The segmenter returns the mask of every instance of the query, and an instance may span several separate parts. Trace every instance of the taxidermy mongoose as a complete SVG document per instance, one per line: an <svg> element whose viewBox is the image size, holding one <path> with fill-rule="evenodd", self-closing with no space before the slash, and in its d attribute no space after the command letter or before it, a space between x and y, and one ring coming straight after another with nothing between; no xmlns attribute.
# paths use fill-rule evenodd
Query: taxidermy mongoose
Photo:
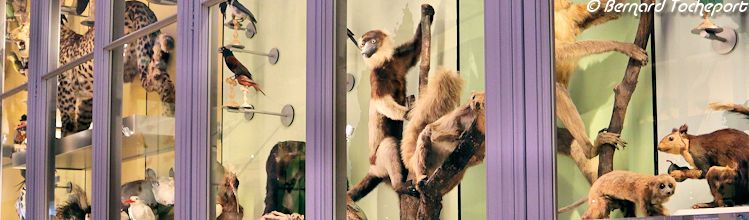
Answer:
<svg viewBox="0 0 749 220"><path fill-rule="evenodd" d="M567 0L554 0L555 64L557 112L557 116L571 133L574 139L583 150L587 159L595 157L598 153L598 149L604 142L614 146L618 144L623 146L625 142L619 139L619 134L600 131L594 145L588 138L584 124L578 112L567 91L568 86L580 58L590 55L614 51L622 53L638 61L643 65L647 63L648 55L643 49L632 43L627 43L608 40L591 40L577 41L576 38L580 33L594 25L601 24L618 18L621 14L616 12L605 12L602 8L594 12L589 12L586 8L588 4L574 4ZM584 166L586 158L573 158L579 166ZM618 4L624 0L616 0Z"/></svg>
<svg viewBox="0 0 749 220"><path fill-rule="evenodd" d="M619 207L626 217L635 217L635 207L639 208L642 213L646 216L657 216L668 215L666 208L662 205L674 194L676 183L674 179L667 174L663 174L655 176L636 173L628 171L623 171L615 170L604 175L597 179L591 187L588 197L589 207L582 217L582 219L593 219L608 218L611 211Z"/></svg>
<svg viewBox="0 0 749 220"><path fill-rule="evenodd" d="M414 192L406 187L404 169L400 156L400 150L399 146L403 131L403 120L406 120L408 108L404 105L406 101L406 81L405 76L409 69L415 65L421 52L422 38L422 27L420 22L412 40L394 49L390 35L381 30L373 30L364 34L360 41L361 52L365 61L372 70L370 74L371 94L368 123L369 135L369 155L370 168L366 176L347 193L353 201L357 201L374 189L382 180L389 177L391 185L398 193ZM422 8L422 19L433 20L434 10L431 6L424 4Z"/></svg>
<svg viewBox="0 0 749 220"><path fill-rule="evenodd" d="M693 208L702 208L732 205L736 201L725 201L724 197L732 198L739 195L720 193L720 186L732 183L736 176L736 170L743 159L749 157L749 135L739 130L728 128L715 131L711 133L699 135L691 135L687 133L688 128L687 125L683 125L678 129L674 128L671 133L662 139L658 146L658 150L666 153L673 154L682 155L685 159L694 169L689 169L685 170L679 167L670 171L670 175L677 179L707 179L715 200L709 203L700 203L693 206Z"/></svg>

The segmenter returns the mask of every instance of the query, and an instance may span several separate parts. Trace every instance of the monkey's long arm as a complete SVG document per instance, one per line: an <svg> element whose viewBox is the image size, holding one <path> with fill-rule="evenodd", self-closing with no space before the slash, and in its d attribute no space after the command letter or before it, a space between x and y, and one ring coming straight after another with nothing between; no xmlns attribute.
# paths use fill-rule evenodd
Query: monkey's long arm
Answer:
<svg viewBox="0 0 749 220"><path fill-rule="evenodd" d="M422 25L420 21L413 36L413 37L410 41L403 44L397 47L394 52L393 57L398 58L406 58L407 64L407 68L414 66L421 52L422 46ZM422 17L427 16L431 23L433 19L434 11L431 6L422 10Z"/></svg>
<svg viewBox="0 0 749 220"><path fill-rule="evenodd" d="M646 51L634 44L607 40L586 40L584 41L579 41L572 43L556 41L558 44L555 49L555 57L557 61L574 60L590 55L614 51L622 53L638 61L639 61L641 65L647 64L648 56Z"/></svg>
<svg viewBox="0 0 749 220"><path fill-rule="evenodd" d="M406 114L408 111L407 107L399 104L394 100L392 96L388 95L381 98L375 100L375 106L378 112L393 120L397 120L401 121L406 120Z"/></svg>

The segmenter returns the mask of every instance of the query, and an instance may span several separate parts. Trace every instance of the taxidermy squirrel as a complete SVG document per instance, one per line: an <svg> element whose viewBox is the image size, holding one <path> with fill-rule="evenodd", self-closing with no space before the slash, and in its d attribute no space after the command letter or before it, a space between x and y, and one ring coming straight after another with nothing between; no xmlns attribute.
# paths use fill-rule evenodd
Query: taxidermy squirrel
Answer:
<svg viewBox="0 0 749 220"><path fill-rule="evenodd" d="M636 173L628 171L623 171L615 170L604 175L597 179L591 187L588 197L589 207L582 217L582 219L594 219L609 218L610 211L618 208L624 213L625 217L635 217L635 207L637 206L644 215L649 216L659 216L668 215L666 208L662 206L674 193L676 184L675 179L667 174L663 174L655 176Z"/></svg>
<svg viewBox="0 0 749 220"><path fill-rule="evenodd" d="M414 66L418 60L422 48L422 27L420 22L411 41L394 48L392 39L389 34L381 30L373 30L363 34L360 43L361 52L365 61L372 70L370 74L371 94L368 124L369 134L369 155L370 168L366 176L347 193L353 201L357 201L370 192L384 179L389 177L391 185L398 193L413 193L406 185L403 166L400 156L400 150L399 146L403 131L403 122L407 116L408 108L404 105L406 101L406 74L410 68ZM430 5L424 4L422 8L422 19L433 20L434 10Z"/></svg>
<svg viewBox="0 0 749 220"><path fill-rule="evenodd" d="M643 65L647 64L648 56L646 51L634 44L607 40L589 40L577 41L576 37L585 30L595 25L604 23L619 18L622 13L612 12L604 12L603 7L596 11L590 13L586 8L588 4L575 4L567 0L554 0L555 50L556 102L557 116L569 131L576 143L572 143L572 147L581 148L583 154L570 154L573 159L589 181L593 181L597 176L597 167L591 168L590 159L598 155L598 149L602 144L620 145L624 146L625 142L620 139L619 134L606 132L599 132L598 136L593 144L588 137L584 124L576 107L572 101L567 90L571 78L574 73L579 59L589 55L615 51L622 53L638 61ZM624 0L616 0L618 4Z"/></svg>
<svg viewBox="0 0 749 220"><path fill-rule="evenodd" d="M691 208L704 208L734 205L738 203L744 203L749 194L738 195L732 190L726 191L722 189L726 186L746 187L744 186L736 186L737 171L739 164L747 162L745 158L749 158L749 135L741 131L729 128L718 130L708 134L694 135L687 134L688 126L683 124L679 129L674 128L671 133L662 139L658 145L658 150L667 153L681 155L695 169L685 169L677 166L670 170L670 175L678 180L689 179L707 179L714 201L709 203L697 203ZM733 200L735 198L742 201Z"/></svg>

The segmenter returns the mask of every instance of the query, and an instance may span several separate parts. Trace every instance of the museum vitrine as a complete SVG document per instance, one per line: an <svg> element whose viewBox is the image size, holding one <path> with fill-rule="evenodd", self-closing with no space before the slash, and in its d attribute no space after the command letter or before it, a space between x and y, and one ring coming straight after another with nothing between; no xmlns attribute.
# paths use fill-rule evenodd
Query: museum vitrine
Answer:
<svg viewBox="0 0 749 220"><path fill-rule="evenodd" d="M347 25L350 42L346 43L346 61L347 81L346 110L347 170L349 205L348 211L349 219L415 219L420 206L428 207L429 219L486 219L486 186L484 158L484 70L483 1L453 1L431 2L405 1L347 1ZM434 173L438 167L459 164L458 160L445 160L458 146L469 142L478 144L467 155L468 164L457 171ZM419 196L433 198L424 203L420 203ZM441 208L433 208L441 204Z"/></svg>
<svg viewBox="0 0 749 220"><path fill-rule="evenodd" d="M630 9L623 12L605 11L600 2L583 0L554 0L553 7L555 83L551 86L555 95L556 129L556 179L558 219L577 219L733 213L748 211L746 176L749 160L749 135L745 120L748 90L742 89L748 80L741 61L746 53L740 42L746 33L741 29L743 18L737 13L712 13L711 9L700 6L690 12L682 13L668 9L703 4L723 4L724 1L664 2L663 12L651 13ZM612 1L612 4L636 3L632 1ZM732 5L728 1L718 9Z"/></svg>
<svg viewBox="0 0 749 220"><path fill-rule="evenodd" d="M2 162L0 174L2 186L0 196L0 219L22 219L25 215L26 173L25 169L27 140L26 141L27 98L28 50L29 18L28 1L6 1L2 9L2 21L0 27L6 39L0 50L3 54L4 61L2 65L3 70L2 79L0 79L2 105L0 107L2 118L0 129L0 143L2 147Z"/></svg>
<svg viewBox="0 0 749 220"><path fill-rule="evenodd" d="M210 216L220 219L304 219L305 212L306 110L306 6L305 1L220 1L209 7L208 42L200 42L208 46L207 61L209 81L210 119L210 153L211 168L210 189L209 200Z"/></svg>

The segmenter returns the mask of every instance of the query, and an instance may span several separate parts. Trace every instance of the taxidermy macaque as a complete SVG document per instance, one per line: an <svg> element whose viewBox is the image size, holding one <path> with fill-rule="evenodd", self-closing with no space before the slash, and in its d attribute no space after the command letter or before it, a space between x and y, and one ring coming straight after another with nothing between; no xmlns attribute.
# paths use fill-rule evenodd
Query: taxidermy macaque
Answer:
<svg viewBox="0 0 749 220"><path fill-rule="evenodd" d="M413 108L409 113L409 121L404 132L401 144L401 156L405 166L409 171L409 175L415 172L419 162L413 159L414 152L416 151L417 141L419 135L424 129L429 124L436 121L456 108L460 101L460 96L462 89L463 81L457 72L447 70L441 67L437 71L430 74L427 87L420 95Z"/></svg>
<svg viewBox="0 0 749 220"><path fill-rule="evenodd" d="M465 131L469 130L473 122L477 121L476 126L480 132L485 134L485 92L473 92L470 100L436 121L427 125L418 138L415 151L410 162L417 181L417 189L422 187L428 174L432 174L455 149L459 143L460 135ZM467 165L469 167L476 165L484 161L485 144L482 144L475 155L470 159ZM466 170L457 175L460 176L452 179L459 180L444 189L443 194L452 189L462 177Z"/></svg>
<svg viewBox="0 0 749 220"><path fill-rule="evenodd" d="M219 192L217 196L217 203L222 207L221 214L216 218L219 220L241 220L243 217L243 208L238 202L237 192L239 181L235 173L229 171L225 171L224 180L223 184L219 188Z"/></svg>
<svg viewBox="0 0 749 220"><path fill-rule="evenodd" d="M667 153L681 155L695 169L686 169L677 166L669 171L671 176L679 180L688 179L707 179L714 201L709 203L697 203L691 208L705 208L736 205L745 203L749 194L740 195L735 193L746 191L742 190L725 189L728 187L733 188L736 184L737 173L740 163L747 163L746 158L749 158L749 135L739 130L727 128L701 135L691 135L687 133L688 125L683 125L678 129L674 128L671 133L662 139L658 146L658 150Z"/></svg>
<svg viewBox="0 0 749 220"><path fill-rule="evenodd" d="M622 53L638 61L644 66L649 58L646 52L635 44L606 40L589 40L577 41L576 38L580 33L594 25L601 24L618 18L621 14L616 12L604 12L603 7L593 13L586 10L587 4L574 4L567 0L554 0L555 47L556 103L557 116L569 131L574 139L571 147L579 153L572 152L571 156L588 180L593 181L597 176L597 163L589 163L590 159L598 155L598 148L604 144L610 144L614 146L627 144L619 138L619 134L601 131L593 144L588 137L584 124L576 107L570 98L567 88L580 58L590 55L614 51ZM616 0L617 4L624 1ZM591 168L591 164L596 166Z"/></svg>
<svg viewBox="0 0 749 220"><path fill-rule="evenodd" d="M412 40L395 48L389 34L381 30L373 30L364 34L360 41L361 52L365 61L372 70L370 74L371 94L368 125L369 133L369 155L370 169L362 181L352 188L347 194L355 201L357 201L374 189L382 180L389 177L391 185L398 193L407 193L412 192L405 184L404 168L400 156L399 144L403 134L403 120L406 120L408 109L405 105L406 99L406 81L405 76L409 69L415 65L421 52L422 38L422 27L420 22ZM434 10L430 5L422 5L422 19L433 20Z"/></svg>
<svg viewBox="0 0 749 220"><path fill-rule="evenodd" d="M667 211L663 205L674 193L676 184L675 179L666 174L654 176L625 171L615 170L604 175L597 179L591 187L588 197L589 207L582 217L582 219L594 219L609 218L610 211L618 208L624 213L625 217L635 217L635 207L639 208L642 214L646 216L659 216L668 215Z"/></svg>

